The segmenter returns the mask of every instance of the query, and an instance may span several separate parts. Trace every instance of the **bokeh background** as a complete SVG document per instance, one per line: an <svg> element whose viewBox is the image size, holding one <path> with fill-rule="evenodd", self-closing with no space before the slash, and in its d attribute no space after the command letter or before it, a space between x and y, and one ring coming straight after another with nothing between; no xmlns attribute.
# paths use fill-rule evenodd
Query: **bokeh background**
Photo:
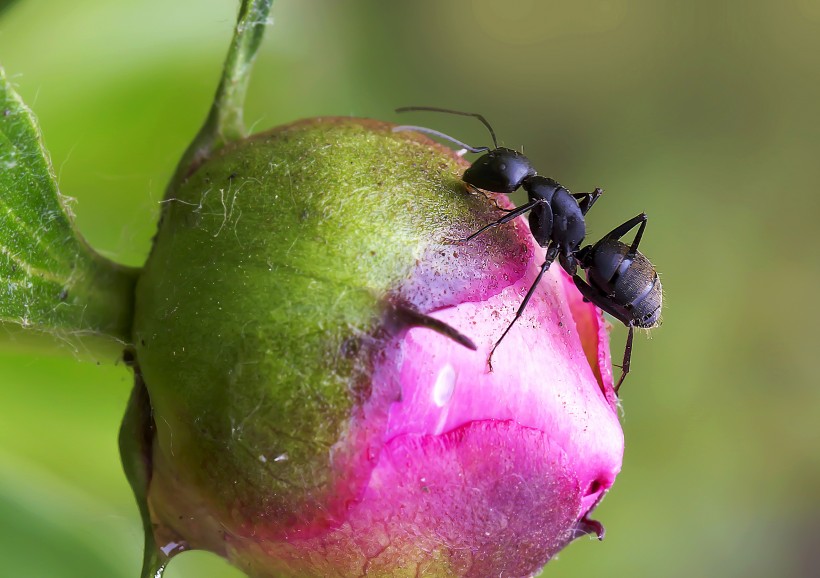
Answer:
<svg viewBox="0 0 820 578"><path fill-rule="evenodd" d="M258 130L310 115L357 115L429 125L479 145L489 140L479 124L468 119L429 114L400 119L391 110L401 105L437 105L485 113L505 145L523 149L541 171L580 191L602 186L606 193L589 217L592 239L643 210L651 216L642 247L661 272L666 294L664 324L648 338L637 337L632 372L622 392L627 445L623 473L596 515L608 528L605 542L579 539L548 566L545 576L722 577L808 576L820 573L820 381L817 377L820 280L820 4L815 0L590 0L313 1L279 0L253 77L246 118ZM163 189L180 154L203 120L216 85L238 4L231 0L144 0L140 2L20 0L0 16L0 61L38 116L64 193L74 197L79 229L100 252L132 265L141 265L149 249ZM137 511L119 464L115 437L132 378L122 365L87 363L74 351L32 351L10 341L0 351L0 576L136 578L142 542ZM240 574L212 555L189 552L171 563L167 578L238 578ZM625 331L614 329L613 352L620 357Z"/></svg>

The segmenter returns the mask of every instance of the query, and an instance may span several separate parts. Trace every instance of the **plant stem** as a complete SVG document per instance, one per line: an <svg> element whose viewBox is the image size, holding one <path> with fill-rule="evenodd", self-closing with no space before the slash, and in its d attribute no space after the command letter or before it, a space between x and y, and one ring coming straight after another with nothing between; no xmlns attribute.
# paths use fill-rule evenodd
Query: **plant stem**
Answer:
<svg viewBox="0 0 820 578"><path fill-rule="evenodd" d="M204 160L228 143L243 138L246 134L243 118L243 108L252 65L264 34L265 28L272 23L269 16L273 0L242 0L232 42L230 46L223 70L223 74L208 116L204 124L184 154L167 189L169 193L175 190L182 181Z"/></svg>

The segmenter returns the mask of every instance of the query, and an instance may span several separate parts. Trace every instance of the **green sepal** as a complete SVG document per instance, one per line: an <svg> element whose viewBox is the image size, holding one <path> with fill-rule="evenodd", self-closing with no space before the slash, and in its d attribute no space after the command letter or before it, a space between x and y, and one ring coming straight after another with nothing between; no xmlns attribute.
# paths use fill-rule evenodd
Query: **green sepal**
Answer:
<svg viewBox="0 0 820 578"><path fill-rule="evenodd" d="M124 471L134 494L140 513L144 535L144 548L141 578L156 578L161 576L168 560L157 546L153 530L153 525L148 504L148 492L152 471L152 446L155 429L148 393L137 368L135 372L135 384L129 400L119 434L119 448Z"/></svg>

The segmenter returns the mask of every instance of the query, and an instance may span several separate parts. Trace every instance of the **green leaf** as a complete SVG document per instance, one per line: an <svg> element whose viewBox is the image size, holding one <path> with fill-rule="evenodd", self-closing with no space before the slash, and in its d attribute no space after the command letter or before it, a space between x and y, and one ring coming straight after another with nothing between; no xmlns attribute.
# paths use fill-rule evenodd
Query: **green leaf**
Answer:
<svg viewBox="0 0 820 578"><path fill-rule="evenodd" d="M87 350L104 344L129 342L136 271L113 263L96 254L75 231L65 198L59 192L49 157L43 146L36 120L9 83L0 67L0 325L6 330L22 329L53 336ZM98 336L104 339L82 339L86 336Z"/></svg>

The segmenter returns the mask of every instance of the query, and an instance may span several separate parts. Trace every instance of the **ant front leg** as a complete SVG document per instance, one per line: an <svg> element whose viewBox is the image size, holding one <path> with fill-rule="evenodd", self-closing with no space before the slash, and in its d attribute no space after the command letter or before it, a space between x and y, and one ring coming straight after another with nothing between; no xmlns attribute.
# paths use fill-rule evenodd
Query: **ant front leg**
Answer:
<svg viewBox="0 0 820 578"><path fill-rule="evenodd" d="M527 203L508 212L505 216L498 220L490 223L484 226L466 238L461 240L460 243L466 243L483 233L489 229L506 223L542 204L548 204L546 200L542 199L537 199Z"/></svg>
<svg viewBox="0 0 820 578"><path fill-rule="evenodd" d="M597 188L591 193L575 193L571 195L578 201L580 210L584 216L603 193L603 189Z"/></svg>
<svg viewBox="0 0 820 578"><path fill-rule="evenodd" d="M509 213L515 210L515 207L511 209L501 207L498 203L497 199L493 198L484 191L469 183L464 183L466 187L470 192L479 194L488 200L492 202L496 210L506 213Z"/></svg>

